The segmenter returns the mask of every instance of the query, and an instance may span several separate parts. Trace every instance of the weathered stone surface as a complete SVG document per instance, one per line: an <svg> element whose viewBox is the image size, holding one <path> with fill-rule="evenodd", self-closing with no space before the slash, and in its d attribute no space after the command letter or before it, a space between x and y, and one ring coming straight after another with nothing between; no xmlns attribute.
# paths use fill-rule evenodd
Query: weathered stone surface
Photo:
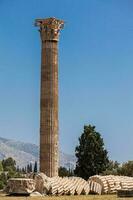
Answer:
<svg viewBox="0 0 133 200"><path fill-rule="evenodd" d="M90 191L95 193L102 194L110 194L117 193L118 189L120 191L122 190L127 191L125 190L129 191L133 190L133 177L121 176L116 176L112 175L104 176L96 175L91 177L90 177L88 181L90 184Z"/></svg>
<svg viewBox="0 0 133 200"><path fill-rule="evenodd" d="M89 186L88 182L81 178L77 177L62 177L64 178L58 177L53 177L49 179L50 185L50 187L49 194L54 195L74 195L89 194L90 189Z"/></svg>
<svg viewBox="0 0 133 200"><path fill-rule="evenodd" d="M79 177L57 177L51 177L51 178L46 176L46 175L42 173L37 173L39 174L32 174L28 177L33 178L34 178L35 184L35 190L43 195L76 195L85 194L85 195L89 194L90 190L90 186L88 182L83 179Z"/></svg>
<svg viewBox="0 0 133 200"><path fill-rule="evenodd" d="M64 21L53 18L48 18L46 19L40 19L36 20L36 24L38 27L39 25L42 44L41 63L41 90L40 113L40 171L46 174L47 176L52 177L57 176L58 174L59 155L58 150L58 95L58 44L59 32L63 27Z"/></svg>
<svg viewBox="0 0 133 200"><path fill-rule="evenodd" d="M39 173L35 174L30 174L29 177L31 178L15 178L9 179L8 184L6 188L6 192L9 194L31 194L31 196L58 195L79 195L83 194L87 195L91 193L100 194L108 194L117 193L118 191L118 196L124 197L125 196L132 196L133 194L133 177L119 176L115 176L111 175L107 176L102 176L96 175L89 178L88 182L83 179L79 177L53 177L51 178L42 173Z"/></svg>
<svg viewBox="0 0 133 200"><path fill-rule="evenodd" d="M33 191L30 195L31 197L34 196L32 197L37 196L41 196L43 195L36 191L34 193Z"/></svg>
<svg viewBox="0 0 133 200"><path fill-rule="evenodd" d="M43 194L43 195L48 193L50 189L50 185L49 178L43 173L40 173L36 174L33 175L32 173L30 177L33 178L34 178L35 184L35 190L42 194Z"/></svg>
<svg viewBox="0 0 133 200"><path fill-rule="evenodd" d="M5 190L8 194L28 194L32 193L35 189L35 181L33 179L21 178L12 178L8 180L7 186Z"/></svg>

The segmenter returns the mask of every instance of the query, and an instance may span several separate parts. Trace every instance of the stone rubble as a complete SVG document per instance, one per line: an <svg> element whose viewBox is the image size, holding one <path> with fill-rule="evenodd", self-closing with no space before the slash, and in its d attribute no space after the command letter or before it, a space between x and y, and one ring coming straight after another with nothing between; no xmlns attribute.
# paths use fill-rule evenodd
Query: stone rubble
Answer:
<svg viewBox="0 0 133 200"><path fill-rule="evenodd" d="M105 194L113 194L120 190L133 190L133 177L120 176L116 176L112 175L104 176L97 175L90 177L87 181L79 177L58 177L58 176L50 178L45 175L44 173L40 173L34 174L33 173L28 176L28 178L15 178L9 179L6 189L7 194L28 194L32 196L56 195L60 196L61 195L77 195L100 194L98 195Z"/></svg>
<svg viewBox="0 0 133 200"><path fill-rule="evenodd" d="M35 190L35 181L33 179L23 178L12 178L8 180L7 187L5 188L5 192L9 194L23 194L27 195L31 193Z"/></svg>
<svg viewBox="0 0 133 200"><path fill-rule="evenodd" d="M88 180L88 181L90 184L90 191L95 192L93 193L104 194L112 194L117 193L118 190L133 190L133 177L121 176L119 176L109 175L105 176L96 175L91 177Z"/></svg>
<svg viewBox="0 0 133 200"><path fill-rule="evenodd" d="M31 197L42 196L42 194L36 191L34 193L33 191L30 195Z"/></svg>

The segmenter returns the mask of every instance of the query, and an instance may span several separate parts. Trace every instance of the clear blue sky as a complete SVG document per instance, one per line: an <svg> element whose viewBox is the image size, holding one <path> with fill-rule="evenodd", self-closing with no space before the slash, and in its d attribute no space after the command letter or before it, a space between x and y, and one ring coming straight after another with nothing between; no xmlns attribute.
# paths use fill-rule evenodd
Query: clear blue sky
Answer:
<svg viewBox="0 0 133 200"><path fill-rule="evenodd" d="M127 0L50 0L0 0L0 136L29 142L38 143L39 139L39 106L40 84L40 40L39 33L34 25L35 18L43 18L53 16L65 20L66 24L63 31L62 29L59 46L59 97L60 143L61 148L64 152L73 153L79 137L83 129L83 125L91 123L96 126L97 130L102 134L111 159L122 161L133 160L133 0Z"/></svg>

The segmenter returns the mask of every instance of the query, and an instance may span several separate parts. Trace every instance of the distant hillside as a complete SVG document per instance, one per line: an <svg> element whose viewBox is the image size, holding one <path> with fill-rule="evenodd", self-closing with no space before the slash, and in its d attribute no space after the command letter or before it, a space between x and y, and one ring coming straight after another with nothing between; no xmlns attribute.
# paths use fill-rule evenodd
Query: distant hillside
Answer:
<svg viewBox="0 0 133 200"><path fill-rule="evenodd" d="M0 160L1 160L8 157L13 157L16 161L17 165L21 167L26 166L29 162L33 163L37 160L38 162L39 152L39 148L38 146L34 144L28 143L12 140L7 139L3 138L0 137ZM64 153L61 150L60 152L60 166L63 166L67 168L74 168L75 166L76 160L75 156Z"/></svg>

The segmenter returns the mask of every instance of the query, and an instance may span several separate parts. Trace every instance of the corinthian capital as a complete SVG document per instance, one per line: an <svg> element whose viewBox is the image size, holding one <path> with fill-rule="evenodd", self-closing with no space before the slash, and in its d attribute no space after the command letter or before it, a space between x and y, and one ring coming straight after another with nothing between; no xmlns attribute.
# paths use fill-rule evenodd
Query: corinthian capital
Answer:
<svg viewBox="0 0 133 200"><path fill-rule="evenodd" d="M54 18L47 18L45 19L36 19L35 24L35 26L39 26L40 27L39 31L40 31L42 41L47 41L45 40L54 41L58 41L59 37L59 33L60 31L64 26L64 22L65 21Z"/></svg>

